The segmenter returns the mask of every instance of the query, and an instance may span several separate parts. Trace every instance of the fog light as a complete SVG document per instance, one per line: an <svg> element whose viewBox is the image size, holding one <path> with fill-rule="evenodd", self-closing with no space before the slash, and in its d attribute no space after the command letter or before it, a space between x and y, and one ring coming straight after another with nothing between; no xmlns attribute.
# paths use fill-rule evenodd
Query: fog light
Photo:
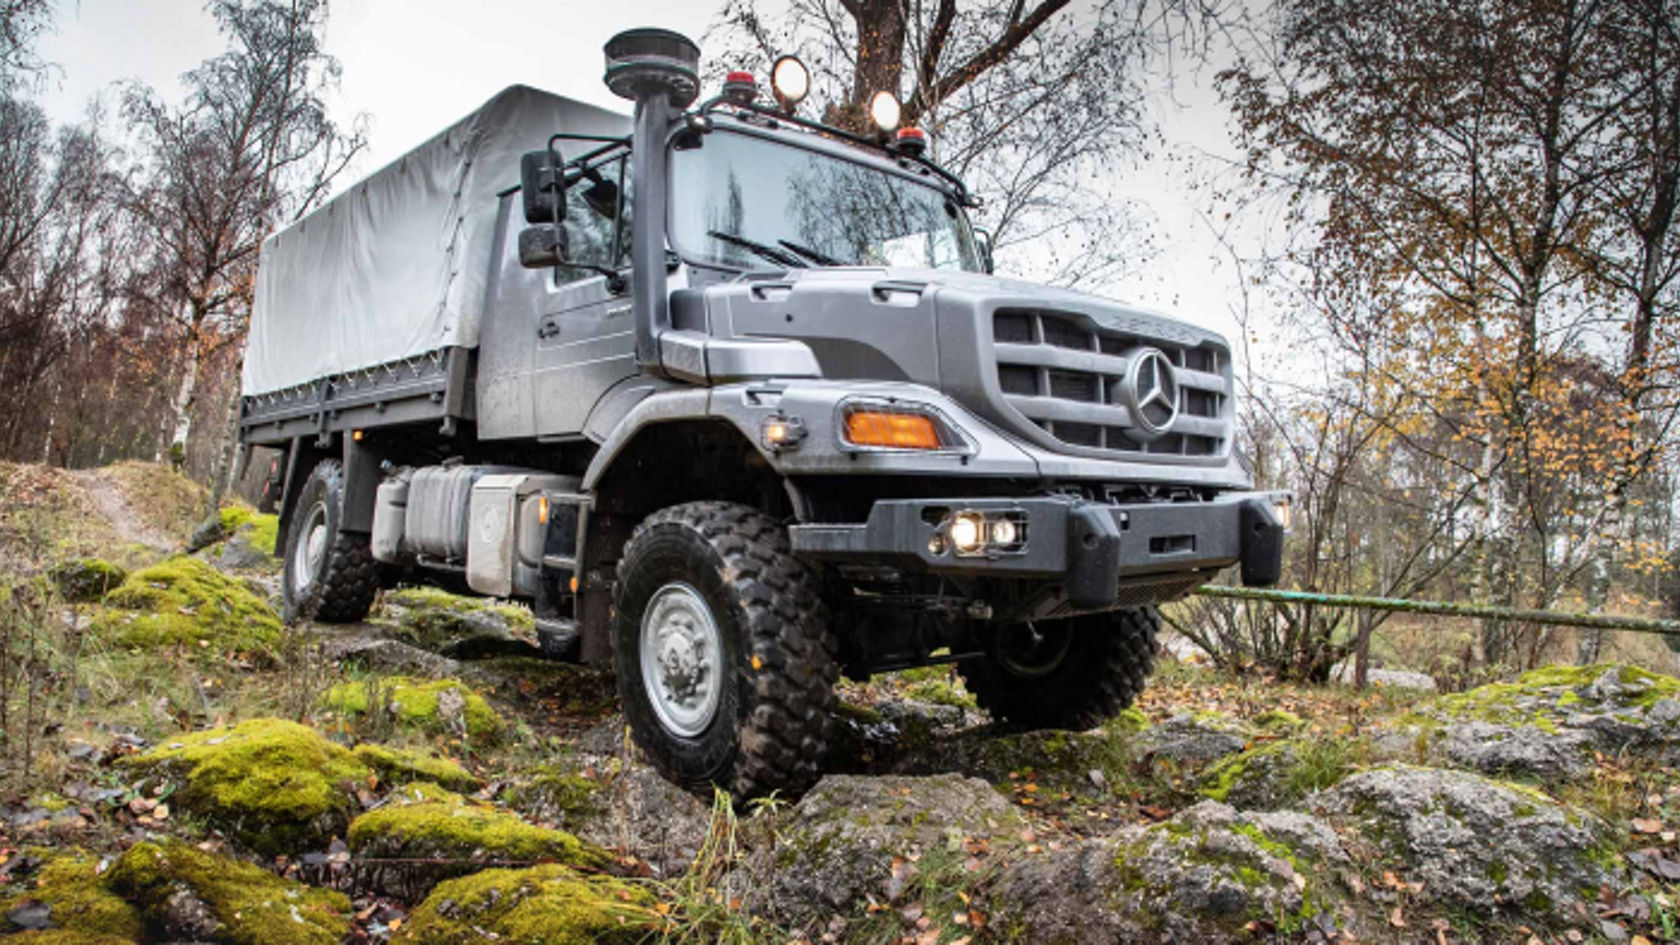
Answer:
<svg viewBox="0 0 1680 945"><path fill-rule="evenodd" d="M761 426L761 441L766 448L775 451L796 449L808 433L803 423L799 418L773 415L764 419Z"/></svg>
<svg viewBox="0 0 1680 945"><path fill-rule="evenodd" d="M1001 519L992 523L990 531L991 535L991 540L995 545L1008 546L1015 544L1019 536L1019 528L1014 521L1007 519Z"/></svg>
<svg viewBox="0 0 1680 945"><path fill-rule="evenodd" d="M985 539L985 521L979 513L966 511L958 513L950 525L949 532L952 545L958 554L975 554L983 547Z"/></svg>

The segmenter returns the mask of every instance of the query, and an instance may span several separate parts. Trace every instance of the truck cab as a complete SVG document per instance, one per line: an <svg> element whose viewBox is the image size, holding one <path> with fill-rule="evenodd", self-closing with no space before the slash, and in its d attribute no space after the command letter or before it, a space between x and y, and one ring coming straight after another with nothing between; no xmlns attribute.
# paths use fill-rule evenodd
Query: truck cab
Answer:
<svg viewBox="0 0 1680 945"><path fill-rule="evenodd" d="M803 789L820 774L836 678L953 661L984 708L1007 726L1087 728L1131 704L1152 669L1160 606L1235 566L1247 584L1270 585L1280 572L1289 496L1257 492L1236 443L1231 348L1218 334L1116 301L992 275L990 243L968 218L977 202L959 179L926 157L922 133L884 121L877 137L826 127L797 113L807 80L797 60L778 61L769 97L749 74L731 74L721 94L699 102L698 48L677 33L635 29L606 44L606 84L635 105L629 120L530 90L513 90L327 208L265 246L245 382L244 443L275 449L288 618L360 620L380 586L416 582L530 602L551 656L613 663L628 724L644 753L671 780L699 791L722 786L740 799ZM431 234L411 258L370 260L356 241L393 220Z"/></svg>

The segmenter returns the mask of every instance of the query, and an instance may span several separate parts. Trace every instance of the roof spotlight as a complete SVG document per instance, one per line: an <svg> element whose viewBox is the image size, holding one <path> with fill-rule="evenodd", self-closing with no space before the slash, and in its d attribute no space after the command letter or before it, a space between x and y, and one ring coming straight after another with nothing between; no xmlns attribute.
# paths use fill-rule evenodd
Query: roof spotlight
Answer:
<svg viewBox="0 0 1680 945"><path fill-rule="evenodd" d="M901 119L901 106L896 97L889 91L881 90L874 95L870 103L870 115L882 132L891 134L898 126Z"/></svg>
<svg viewBox="0 0 1680 945"><path fill-rule="evenodd" d="M810 79L807 67L797 58L791 55L783 55L776 60L772 67L771 80L773 92L784 108L790 110L806 97L809 91Z"/></svg>

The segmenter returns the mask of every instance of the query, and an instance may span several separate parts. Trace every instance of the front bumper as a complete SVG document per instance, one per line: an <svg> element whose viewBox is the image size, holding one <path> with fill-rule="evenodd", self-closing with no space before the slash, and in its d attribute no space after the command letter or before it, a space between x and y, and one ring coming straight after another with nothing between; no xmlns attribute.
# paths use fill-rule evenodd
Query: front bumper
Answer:
<svg viewBox="0 0 1680 945"><path fill-rule="evenodd" d="M1244 585L1269 586L1280 578L1285 527L1276 509L1287 493L1228 493L1210 501L1110 504L1069 497L883 500L876 503L863 524L804 524L791 527L792 550L805 557L841 562L886 564L938 574L1053 581L1061 584L1070 607L1095 611L1117 605L1122 582L1142 578L1211 572L1239 563ZM1017 548L958 555L949 539L949 525L955 515L968 512L1025 523L1025 541Z"/></svg>

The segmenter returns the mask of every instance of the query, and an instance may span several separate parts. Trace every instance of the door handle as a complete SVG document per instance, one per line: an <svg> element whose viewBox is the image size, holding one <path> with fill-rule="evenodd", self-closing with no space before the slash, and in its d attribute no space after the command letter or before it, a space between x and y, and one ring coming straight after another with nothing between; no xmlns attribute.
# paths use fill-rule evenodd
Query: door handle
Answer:
<svg viewBox="0 0 1680 945"><path fill-rule="evenodd" d="M548 339L557 336L560 332L560 326L557 319L550 317L543 320L538 330L537 334L539 339Z"/></svg>

